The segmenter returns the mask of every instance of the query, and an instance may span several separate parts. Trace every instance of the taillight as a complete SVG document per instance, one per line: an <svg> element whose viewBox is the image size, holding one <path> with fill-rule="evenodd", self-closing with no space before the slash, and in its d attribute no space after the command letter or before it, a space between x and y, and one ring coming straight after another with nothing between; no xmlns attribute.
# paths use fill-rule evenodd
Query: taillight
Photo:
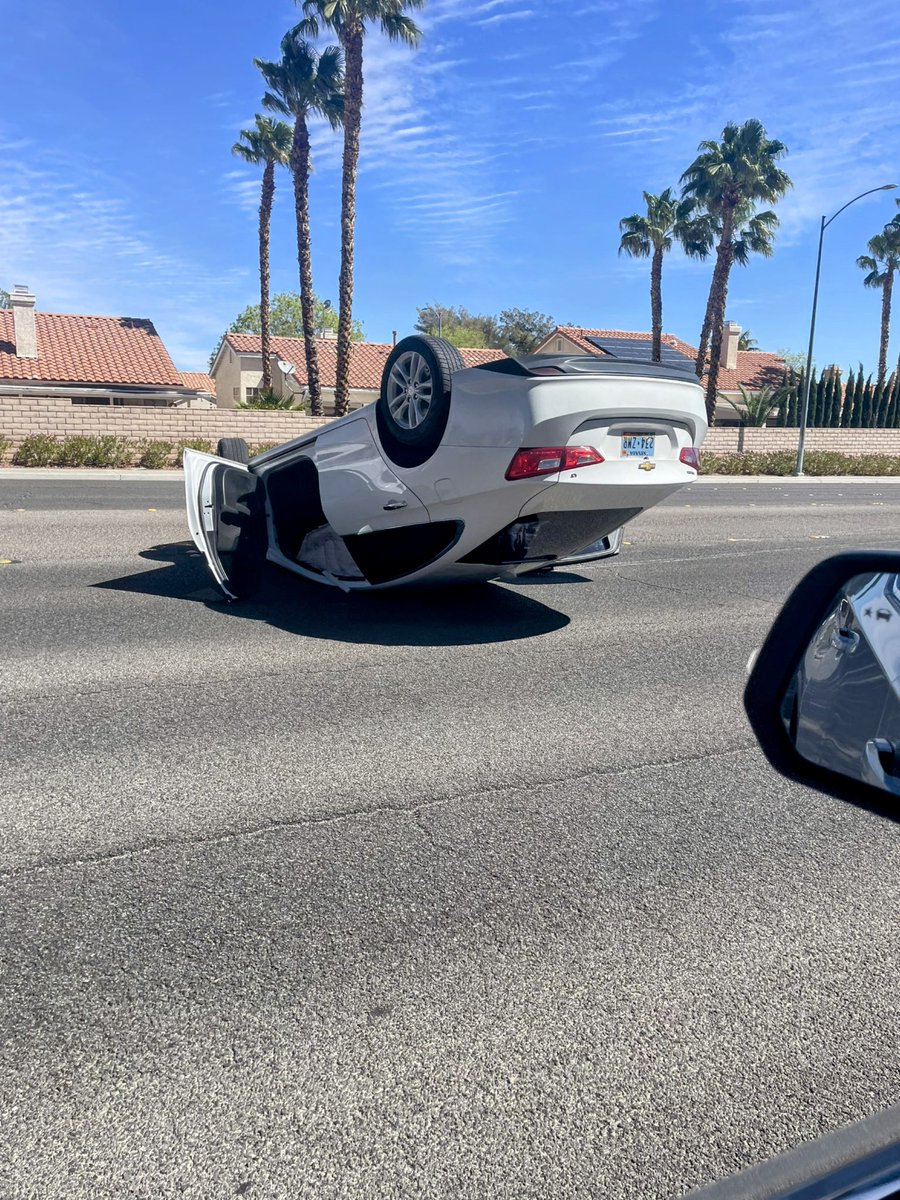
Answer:
<svg viewBox="0 0 900 1200"><path fill-rule="evenodd" d="M524 479L597 464L604 462L603 456L593 447L567 447L556 447L522 448L515 454L506 472L505 479L512 480Z"/></svg>
<svg viewBox="0 0 900 1200"><path fill-rule="evenodd" d="M688 447L680 450L679 460L684 464L696 470L700 471L700 453L698 449L693 447Z"/></svg>

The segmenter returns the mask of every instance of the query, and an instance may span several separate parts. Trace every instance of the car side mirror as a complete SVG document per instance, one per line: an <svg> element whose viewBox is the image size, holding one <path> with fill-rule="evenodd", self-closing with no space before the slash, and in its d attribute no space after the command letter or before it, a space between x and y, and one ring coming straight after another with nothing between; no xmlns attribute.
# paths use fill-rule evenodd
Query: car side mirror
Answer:
<svg viewBox="0 0 900 1200"><path fill-rule="evenodd" d="M769 762L781 773L824 792L873 807L900 820L900 551L862 551L839 555L822 562L803 579L785 603L754 662L743 699L750 723Z"/></svg>

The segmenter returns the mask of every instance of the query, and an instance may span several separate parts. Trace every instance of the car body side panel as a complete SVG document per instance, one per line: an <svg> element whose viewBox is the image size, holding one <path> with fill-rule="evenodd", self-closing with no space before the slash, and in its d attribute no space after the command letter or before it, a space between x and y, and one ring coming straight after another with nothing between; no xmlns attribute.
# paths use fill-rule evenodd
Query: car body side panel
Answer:
<svg viewBox="0 0 900 1200"><path fill-rule="evenodd" d="M416 493L391 470L375 442L369 425L364 417L322 432L316 441L314 459L318 473L322 507L330 525L340 536L346 536L428 522L428 510Z"/></svg>

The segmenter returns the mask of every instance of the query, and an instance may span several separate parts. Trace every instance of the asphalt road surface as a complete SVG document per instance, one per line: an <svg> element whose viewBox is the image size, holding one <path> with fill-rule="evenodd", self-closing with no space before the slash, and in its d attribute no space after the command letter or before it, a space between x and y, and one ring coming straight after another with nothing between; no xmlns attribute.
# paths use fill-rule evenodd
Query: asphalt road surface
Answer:
<svg viewBox="0 0 900 1200"><path fill-rule="evenodd" d="M898 1100L897 978L900 965L900 826L780 780L756 751L740 703L746 661L791 586L816 560L846 547L897 544L900 482L699 483L630 526L621 557L575 572L467 591L343 596L273 572L250 604L221 604L186 536L177 482L0 480L0 578L3 666L0 832L0 1196L5 1200L133 1198L652 1198L676 1195Z"/></svg>

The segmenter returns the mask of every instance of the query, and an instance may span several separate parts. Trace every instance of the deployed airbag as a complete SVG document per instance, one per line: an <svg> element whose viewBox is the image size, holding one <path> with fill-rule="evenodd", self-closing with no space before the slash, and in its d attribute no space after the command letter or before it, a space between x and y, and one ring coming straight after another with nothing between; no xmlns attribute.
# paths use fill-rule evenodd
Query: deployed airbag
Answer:
<svg viewBox="0 0 900 1200"><path fill-rule="evenodd" d="M300 565L338 579L362 580L364 577L347 549L343 540L327 522L312 530L304 537L297 555L297 560Z"/></svg>

